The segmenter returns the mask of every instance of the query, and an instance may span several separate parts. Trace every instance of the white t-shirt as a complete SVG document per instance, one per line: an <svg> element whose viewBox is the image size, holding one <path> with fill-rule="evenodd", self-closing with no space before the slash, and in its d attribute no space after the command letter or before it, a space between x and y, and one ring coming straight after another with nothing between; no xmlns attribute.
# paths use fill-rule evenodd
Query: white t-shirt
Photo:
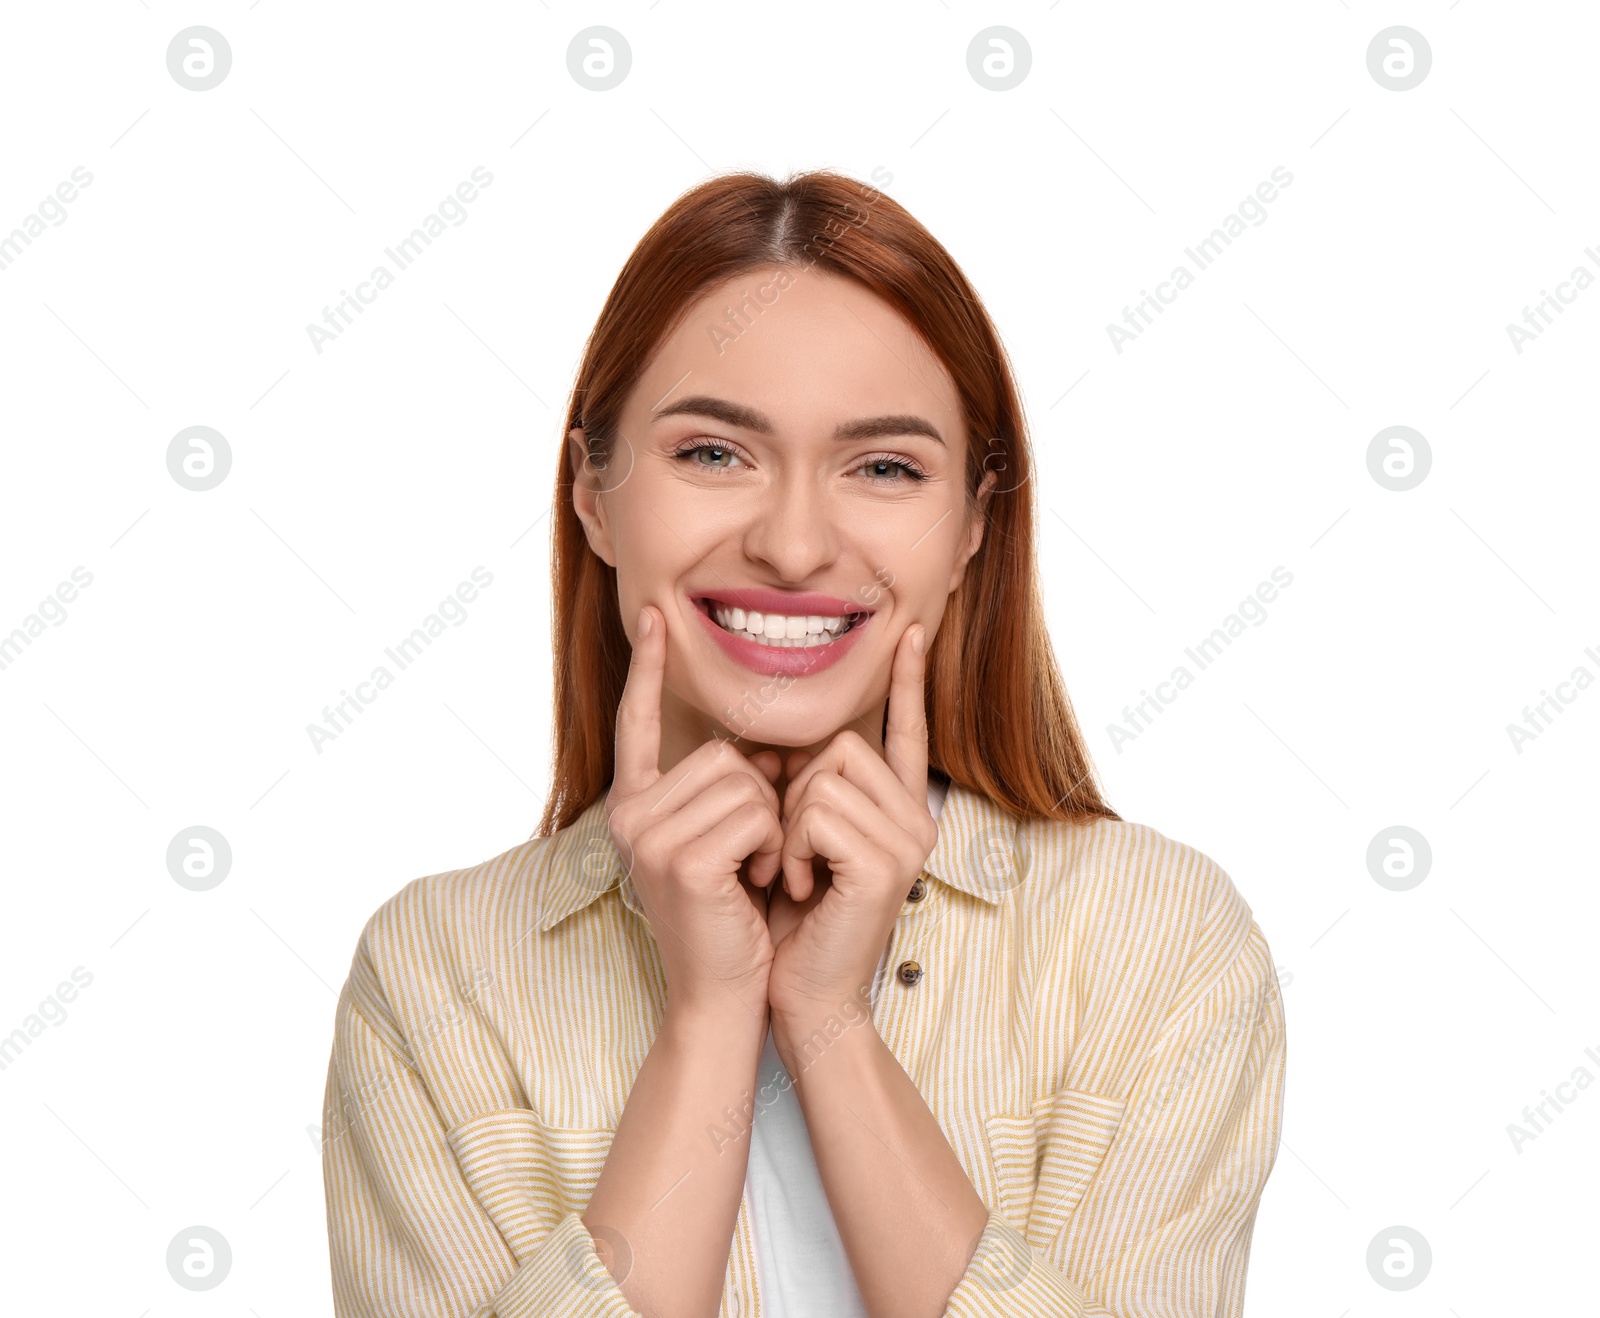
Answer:
<svg viewBox="0 0 1600 1318"><path fill-rule="evenodd" d="M746 1180L763 1318L867 1318L867 1311L853 1275L816 1164L800 1104L769 1028L759 1066ZM937 819L946 792L943 783L929 777L928 810ZM886 945L875 974L871 997L874 1004L888 954Z"/></svg>

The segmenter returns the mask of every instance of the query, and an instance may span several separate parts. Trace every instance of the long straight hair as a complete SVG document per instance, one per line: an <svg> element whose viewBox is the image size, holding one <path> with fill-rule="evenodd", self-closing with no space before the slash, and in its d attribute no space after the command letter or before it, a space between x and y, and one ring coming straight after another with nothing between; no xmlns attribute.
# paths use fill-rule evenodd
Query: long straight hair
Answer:
<svg viewBox="0 0 1600 1318"><path fill-rule="evenodd" d="M951 597L926 661L930 767L1018 814L1073 820L1118 817L1104 800L1051 650L1038 587L1031 455L1023 413L1007 356L975 290L945 248L901 206L868 185L830 170L796 174L782 182L753 172L716 176L679 197L639 241L616 280L586 346L568 409L555 485L552 542L554 697L552 787L535 837L564 828L608 789L613 774L615 720L632 651L621 616L615 570L592 551L574 507L567 431L581 425L595 468L608 465L627 398L656 350L702 293L735 275L771 267L816 268L855 280L893 307L917 330L950 374L960 397L968 440L965 485L969 512L985 471L997 472L982 542Z"/></svg>

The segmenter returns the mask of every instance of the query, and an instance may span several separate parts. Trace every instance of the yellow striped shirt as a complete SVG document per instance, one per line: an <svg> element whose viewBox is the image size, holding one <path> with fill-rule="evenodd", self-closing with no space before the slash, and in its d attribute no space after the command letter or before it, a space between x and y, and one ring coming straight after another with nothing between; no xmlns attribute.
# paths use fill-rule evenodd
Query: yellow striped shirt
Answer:
<svg viewBox="0 0 1600 1318"><path fill-rule="evenodd" d="M1010 814L982 794L950 786L919 901L907 901L895 924L871 1021L925 1099L991 1216L945 1312L955 1318L1239 1318L1252 1230L1279 1140L1285 1068L1285 1023L1269 946L1230 878L1208 857L1141 824L1106 820L1075 824ZM656 1037L667 986L651 931L608 833L602 798L565 829L469 868L416 879L384 903L365 925L339 1002L325 1099L323 1153L335 1311L342 1318L542 1318L552 1315L635 1315L581 1222L636 1075ZM759 1318L761 1307L747 1197L738 1210L719 1318ZM909 984L894 972L908 960L924 971Z"/></svg>

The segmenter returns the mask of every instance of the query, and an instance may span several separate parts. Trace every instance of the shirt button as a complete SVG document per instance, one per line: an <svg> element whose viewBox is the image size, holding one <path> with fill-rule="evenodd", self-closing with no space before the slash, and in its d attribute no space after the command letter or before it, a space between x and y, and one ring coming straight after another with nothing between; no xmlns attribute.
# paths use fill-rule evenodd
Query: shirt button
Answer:
<svg viewBox="0 0 1600 1318"><path fill-rule="evenodd" d="M907 894L906 900L910 902L917 902L922 900L926 892L926 886L922 878L918 877Z"/></svg>
<svg viewBox="0 0 1600 1318"><path fill-rule="evenodd" d="M897 975L901 983L911 986L917 984L923 976L923 969L916 961L908 960L901 963L897 969Z"/></svg>

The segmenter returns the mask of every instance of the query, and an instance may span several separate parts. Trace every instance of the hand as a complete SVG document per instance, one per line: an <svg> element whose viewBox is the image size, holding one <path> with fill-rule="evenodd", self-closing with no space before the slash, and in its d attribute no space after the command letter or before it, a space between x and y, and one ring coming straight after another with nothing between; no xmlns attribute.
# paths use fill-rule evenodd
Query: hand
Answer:
<svg viewBox="0 0 1600 1318"><path fill-rule="evenodd" d="M855 731L841 731L814 759L799 751L789 758L790 777L783 804L782 884L772 887L766 919L775 950L767 990L775 1027L780 1018L802 1022L838 1011L847 998L863 999L907 894L938 839L938 827L927 808L928 742L924 686L926 629L916 623L902 636L893 661L883 756ZM831 873L817 878L818 861Z"/></svg>
<svg viewBox="0 0 1600 1318"><path fill-rule="evenodd" d="M765 988L774 952L766 921L767 896L760 889L778 870L784 838L774 784L781 766L775 751L747 757L730 743L716 738L703 744L664 775L659 771L662 690L666 650L666 620L659 610L647 605L642 612L616 720L615 770L606 805L610 834L626 864L658 945L668 984L668 1008L723 1013L730 1005L729 991L751 1011L765 1012ZM751 883L739 874L748 857Z"/></svg>

